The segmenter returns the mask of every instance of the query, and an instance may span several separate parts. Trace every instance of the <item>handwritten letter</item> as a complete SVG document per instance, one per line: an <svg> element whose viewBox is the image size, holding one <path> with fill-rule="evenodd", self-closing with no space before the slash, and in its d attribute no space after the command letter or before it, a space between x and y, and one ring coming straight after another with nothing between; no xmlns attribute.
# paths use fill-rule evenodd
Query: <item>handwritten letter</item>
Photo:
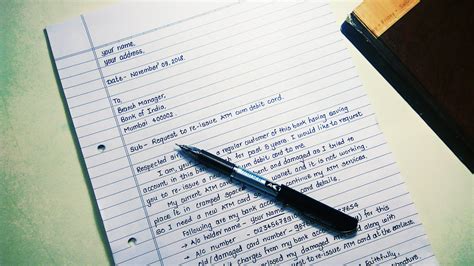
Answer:
<svg viewBox="0 0 474 266"><path fill-rule="evenodd" d="M193 265L220 264L300 265L307 264L394 264L437 263L398 169L383 137L329 6L324 3L263 3L173 4L158 3L141 6L121 5L74 19L62 24L48 27L47 31L57 70L110 245L116 264L142 263L173 265L180 263ZM195 145L273 180L291 187L357 218L360 224L357 234L349 238L331 233L300 218L299 214L268 197L181 157L174 143Z"/></svg>

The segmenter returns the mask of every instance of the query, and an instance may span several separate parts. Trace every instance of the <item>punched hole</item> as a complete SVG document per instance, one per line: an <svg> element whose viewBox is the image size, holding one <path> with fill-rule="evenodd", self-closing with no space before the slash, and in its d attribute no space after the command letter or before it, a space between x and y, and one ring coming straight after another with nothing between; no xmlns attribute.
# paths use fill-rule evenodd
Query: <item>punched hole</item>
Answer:
<svg viewBox="0 0 474 266"><path fill-rule="evenodd" d="M106 148L105 145L101 144L97 146L97 148L100 152L104 152Z"/></svg>
<svg viewBox="0 0 474 266"><path fill-rule="evenodd" d="M137 241L136 238L133 237L129 239L128 242L129 246L131 247L135 246Z"/></svg>

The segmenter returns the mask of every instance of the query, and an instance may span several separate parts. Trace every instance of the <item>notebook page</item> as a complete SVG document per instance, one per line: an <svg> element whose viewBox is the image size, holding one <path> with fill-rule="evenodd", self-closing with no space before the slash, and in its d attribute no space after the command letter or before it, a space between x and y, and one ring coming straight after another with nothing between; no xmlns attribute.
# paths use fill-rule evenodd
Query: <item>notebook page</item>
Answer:
<svg viewBox="0 0 474 266"><path fill-rule="evenodd" d="M261 264L376 264L437 263L399 171L379 128L375 116L330 9L326 3L263 3L203 3L123 5L81 16L62 24L48 27L47 32L62 87L92 185L114 260L118 264ZM359 219L357 235L347 237L327 232L317 225L310 224L289 208L282 206L267 196L208 170L182 157L174 143L196 145L279 183L287 185Z"/></svg>

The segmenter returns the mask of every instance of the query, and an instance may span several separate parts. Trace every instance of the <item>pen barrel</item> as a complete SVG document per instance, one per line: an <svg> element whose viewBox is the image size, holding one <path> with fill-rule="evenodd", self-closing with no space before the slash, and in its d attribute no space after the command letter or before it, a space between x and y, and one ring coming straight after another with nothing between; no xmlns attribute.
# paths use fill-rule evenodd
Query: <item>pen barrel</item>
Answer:
<svg viewBox="0 0 474 266"><path fill-rule="evenodd" d="M277 196L277 199L299 211L306 216L331 228L344 233L356 232L358 220L338 210L328 206L302 193L288 187L284 185L280 185L280 190Z"/></svg>
<svg viewBox="0 0 474 266"><path fill-rule="evenodd" d="M199 156L195 157L199 162L206 166L216 170L226 175L231 175L234 171L235 164L234 166L234 164L230 162L220 158L204 150L200 150L199 152Z"/></svg>
<svg viewBox="0 0 474 266"><path fill-rule="evenodd" d="M234 167L234 172L230 176L235 179L243 183L260 190L273 196L277 196L280 186L277 184L272 182L257 174L243 168L238 167Z"/></svg>

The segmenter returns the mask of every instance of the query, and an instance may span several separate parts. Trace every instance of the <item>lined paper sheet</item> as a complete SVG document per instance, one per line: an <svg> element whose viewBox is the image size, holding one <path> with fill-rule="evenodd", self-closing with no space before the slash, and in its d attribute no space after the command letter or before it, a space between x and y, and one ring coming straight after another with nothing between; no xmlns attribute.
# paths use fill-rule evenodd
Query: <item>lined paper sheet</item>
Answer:
<svg viewBox="0 0 474 266"><path fill-rule="evenodd" d="M432 264L436 261L412 201L382 134L330 8L327 3L195 3L175 4L157 3L134 6L126 4L76 18L62 24L48 27L47 31L56 66L103 222L115 264L151 264L174 265L178 263L194 265L217 264L284 264L298 265L319 263L330 264ZM324 230L299 218L298 214L250 188L245 187L181 157L174 143L195 145L254 171L276 182L285 184L359 219L359 229L356 235L348 238Z"/></svg>

